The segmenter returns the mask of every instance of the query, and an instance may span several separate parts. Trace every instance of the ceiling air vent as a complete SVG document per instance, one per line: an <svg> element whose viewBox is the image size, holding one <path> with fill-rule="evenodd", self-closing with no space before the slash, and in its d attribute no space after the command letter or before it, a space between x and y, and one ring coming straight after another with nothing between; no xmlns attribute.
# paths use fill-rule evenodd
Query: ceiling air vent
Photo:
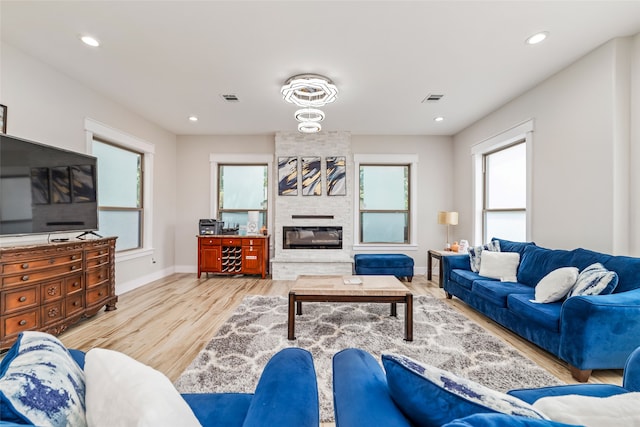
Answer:
<svg viewBox="0 0 640 427"><path fill-rule="evenodd" d="M442 94L430 94L425 98L423 99L422 103L429 102L435 102L440 100L444 95Z"/></svg>
<svg viewBox="0 0 640 427"><path fill-rule="evenodd" d="M234 94L222 94L221 96L225 101L230 102L239 102L239 98Z"/></svg>

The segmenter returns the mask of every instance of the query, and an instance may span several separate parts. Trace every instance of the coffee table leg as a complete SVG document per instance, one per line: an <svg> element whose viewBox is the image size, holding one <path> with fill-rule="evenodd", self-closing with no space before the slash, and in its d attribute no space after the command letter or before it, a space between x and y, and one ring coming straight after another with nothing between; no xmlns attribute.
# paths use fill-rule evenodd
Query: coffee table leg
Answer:
<svg viewBox="0 0 640 427"><path fill-rule="evenodd" d="M288 317L288 340L295 340L295 315L294 308L296 304L295 293L291 292L289 294Z"/></svg>
<svg viewBox="0 0 640 427"><path fill-rule="evenodd" d="M301 301L296 301L296 314L298 315L302 315L302 305Z"/></svg>
<svg viewBox="0 0 640 427"><path fill-rule="evenodd" d="M395 303L391 303L391 311L390 315L393 317L397 317L397 304Z"/></svg>
<svg viewBox="0 0 640 427"><path fill-rule="evenodd" d="M406 295L405 302L406 307L405 308L405 341L413 341L413 295L410 293Z"/></svg>

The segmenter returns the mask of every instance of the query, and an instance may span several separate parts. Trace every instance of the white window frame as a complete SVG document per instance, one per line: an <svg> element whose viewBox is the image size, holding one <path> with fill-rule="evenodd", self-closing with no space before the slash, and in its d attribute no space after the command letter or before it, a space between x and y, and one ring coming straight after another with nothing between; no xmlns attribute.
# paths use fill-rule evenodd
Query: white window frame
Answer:
<svg viewBox="0 0 640 427"><path fill-rule="evenodd" d="M376 244L372 243L359 243L360 238L354 239L353 250L383 250L412 249L417 250L418 208L417 173L418 169L418 154L354 154L353 186L354 202L354 223L353 236L359 236L360 225L359 192L360 181L359 176L360 165L409 165L409 222L409 243L399 243L395 244L387 243Z"/></svg>
<svg viewBox="0 0 640 427"><path fill-rule="evenodd" d="M122 252L116 252L116 261L122 261L152 255L154 251L153 244L153 180L155 145L151 143L116 129L90 118L86 118L85 123L86 145L88 154L93 154L93 142L94 138L100 139L109 143L138 152L142 154L144 167L143 172L143 217L142 232L143 236L142 247L135 249Z"/></svg>
<svg viewBox="0 0 640 427"><path fill-rule="evenodd" d="M472 163L473 172L472 175L474 189L472 206L473 218L472 229L473 245L478 245L483 244L483 226L484 188L483 164L485 155L496 151L520 141L524 141L526 148L526 204L525 208L526 216L526 240L532 240L531 226L532 222L531 208L532 192L532 160L534 121L530 119L494 136L487 139L471 147Z"/></svg>
<svg viewBox="0 0 640 427"><path fill-rule="evenodd" d="M219 193L219 189L218 182L219 178L218 173L219 165L242 165L263 164L267 164L267 224L270 224L270 228L274 225L273 199L273 155L263 154L219 154L211 153L209 158L210 164L210 177L211 193L210 198L211 202L210 211L210 218L216 218L218 213Z"/></svg>

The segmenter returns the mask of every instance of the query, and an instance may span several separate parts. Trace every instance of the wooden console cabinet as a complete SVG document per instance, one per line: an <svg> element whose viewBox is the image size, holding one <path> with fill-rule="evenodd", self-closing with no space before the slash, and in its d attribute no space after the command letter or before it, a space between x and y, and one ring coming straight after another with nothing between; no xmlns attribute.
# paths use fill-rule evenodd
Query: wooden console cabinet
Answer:
<svg viewBox="0 0 640 427"><path fill-rule="evenodd" d="M198 270L197 277L200 278L202 273L237 274L260 275L264 279L267 273L269 261L269 236L258 236L198 235Z"/></svg>
<svg viewBox="0 0 640 427"><path fill-rule="evenodd" d="M115 238L102 238L93 240L77 240L69 242L39 244L0 248L0 350L9 348L16 339L19 333L26 330L42 331L57 335L63 332L72 324L83 318L93 316L105 305L107 311L116 309L117 296L115 292Z"/></svg>

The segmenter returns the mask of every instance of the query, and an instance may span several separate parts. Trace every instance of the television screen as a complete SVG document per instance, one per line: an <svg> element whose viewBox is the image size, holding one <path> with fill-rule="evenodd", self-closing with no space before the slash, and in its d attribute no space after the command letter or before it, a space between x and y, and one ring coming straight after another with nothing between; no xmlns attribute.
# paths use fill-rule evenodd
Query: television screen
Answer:
<svg viewBox="0 0 640 427"><path fill-rule="evenodd" d="M98 229L97 194L97 158L88 155L77 153L6 135L0 135L0 235L13 235L78 231L93 231Z"/></svg>

